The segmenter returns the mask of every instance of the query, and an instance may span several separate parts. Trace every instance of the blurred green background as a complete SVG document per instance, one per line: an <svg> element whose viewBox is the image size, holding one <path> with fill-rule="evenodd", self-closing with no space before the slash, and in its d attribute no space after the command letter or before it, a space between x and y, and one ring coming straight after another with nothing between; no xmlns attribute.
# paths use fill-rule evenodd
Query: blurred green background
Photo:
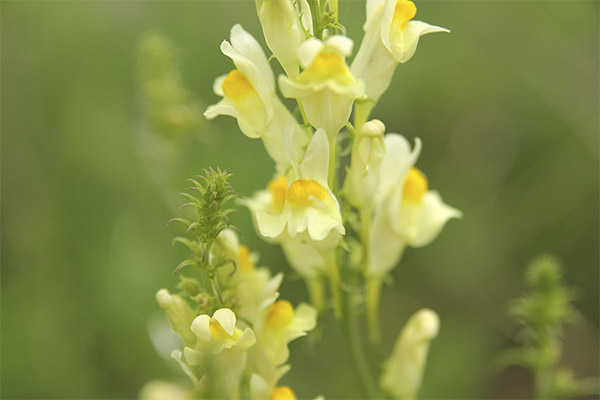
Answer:
<svg viewBox="0 0 600 400"><path fill-rule="evenodd" d="M231 61L219 52L219 43L229 36L230 26L239 22L264 43L252 1L93 1L83 2L1 1L2 252L1 313L1 394L3 398L134 398L143 383L159 377L184 380L174 362L166 362L157 355L148 336L148 321L160 313L153 297L158 288L175 286L172 271L185 253L169 243L179 227L166 227L167 219L181 214L175 209L187 179L205 167L218 166L233 172L232 185L245 196L265 186L273 169L260 142L245 138L231 117L201 124L192 134L173 138L151 136L143 115L137 78L137 54L141 36L148 31L161 32L177 46L182 76L199 103L206 105L218 101L211 89L214 78L232 69ZM417 18L452 29L452 34L424 36L413 60L397 69L393 84L372 115L384 121L389 131L424 139L424 149L417 165L448 203L464 211L463 221L451 221L439 238L426 249L408 250L382 300L383 342L368 354L374 367L382 362L406 319L420 307L431 307L441 314L441 332L431 349L422 398L518 398L531 395L531 377L524 369L493 370L493 359L500 350L514 343L515 326L506 315L507 302L524 290L523 270L532 258L547 251L565 262L569 283L579 288L577 305L582 317L565 331L564 363L581 376L598 375L599 159L599 3L595 1L420 1ZM330 398L356 397L356 383L336 322L328 320L322 343L300 340L292 344L292 371L283 379L303 398L321 393ZM262 262L277 271L288 271L279 249L259 241L245 209L233 218L243 233L242 241L262 254ZM341 20L358 47L364 15L363 2L340 0ZM304 285L289 274L280 292L295 303L306 299Z"/></svg>

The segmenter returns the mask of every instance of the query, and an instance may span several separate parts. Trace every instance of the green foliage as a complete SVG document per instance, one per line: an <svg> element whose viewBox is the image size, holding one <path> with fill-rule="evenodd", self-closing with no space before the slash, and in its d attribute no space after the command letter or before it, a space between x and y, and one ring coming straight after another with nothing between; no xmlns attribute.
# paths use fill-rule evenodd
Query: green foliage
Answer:
<svg viewBox="0 0 600 400"><path fill-rule="evenodd" d="M574 290L566 285L562 266L555 258L548 256L541 256L532 262L526 272L527 292L520 298L514 301L509 312L521 326L519 337L522 343L521 347L512 349L504 353L504 361L510 363L524 366L533 372L535 379L535 396L539 399L563 398L581 395L593 394L598 390L585 381L578 381L574 378L572 370L558 366L562 353L562 344L561 337L564 324L572 322L578 314L572 303L574 299Z"/></svg>
<svg viewBox="0 0 600 400"><path fill-rule="evenodd" d="M217 270L228 265L233 266L233 272L238 268L234 260L235 255L229 254L228 249L223 247L217 238L222 231L228 228L237 230L236 226L232 226L228 217L236 209L226 208L226 203L233 199L240 197L231 186L228 181L232 174L222 170L209 168L204 175L197 176L203 183L193 179L188 180L194 184L187 190L199 192L197 197L187 193L180 193L190 201L180 207L194 207L198 213L197 220L191 221L181 218L173 218L169 222L177 221L186 225L186 237L176 237L174 241L185 245L191 250L193 257L182 261L175 269L174 274L178 273L181 269L187 266L195 267L200 273L199 279L182 276L178 287L185 293L196 300L199 305L209 305L211 294L218 297L219 302L223 304L223 299L218 281L216 276Z"/></svg>
<svg viewBox="0 0 600 400"><path fill-rule="evenodd" d="M168 137L176 137L188 133L197 132L203 122L202 113L204 107L199 101L185 86L178 68L177 55L173 45L167 38L160 34L154 32L145 34L141 40L138 53L138 78L144 111L144 115L153 130Z"/></svg>

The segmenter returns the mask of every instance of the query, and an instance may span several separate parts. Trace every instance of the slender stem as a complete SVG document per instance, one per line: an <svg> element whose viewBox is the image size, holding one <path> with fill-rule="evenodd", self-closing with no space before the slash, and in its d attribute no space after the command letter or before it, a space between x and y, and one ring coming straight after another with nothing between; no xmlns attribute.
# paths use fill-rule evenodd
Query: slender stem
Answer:
<svg viewBox="0 0 600 400"><path fill-rule="evenodd" d="M361 210L360 209L361 229L361 240L363 251L363 256L362 271L366 279L366 301L369 332L369 337L372 343L378 343L380 340L379 309L379 299L381 288L381 279L369 275L370 269L370 235L371 213L371 206Z"/></svg>
<svg viewBox="0 0 600 400"><path fill-rule="evenodd" d="M321 14L321 8L319 0L307 0L310 8L313 26L313 33L317 39L322 39Z"/></svg>
<svg viewBox="0 0 600 400"><path fill-rule="evenodd" d="M333 299L333 307L335 316L339 318L341 315L341 303L339 283L339 271L335 254L335 252L329 257L328 264L328 269L329 277L330 289Z"/></svg>
<svg viewBox="0 0 600 400"><path fill-rule="evenodd" d="M365 398L374 399L379 398L377 388L369 367L368 362L361 344L357 329L358 323L356 309L353 303L354 295L348 292L342 291L342 318L343 328L347 343L354 366L360 381L363 394Z"/></svg>
<svg viewBox="0 0 600 400"><path fill-rule="evenodd" d="M361 230L361 240L363 251L363 272L367 273L369 269L370 255L370 234L371 212L371 207L367 207L367 208L360 210Z"/></svg>
<svg viewBox="0 0 600 400"><path fill-rule="evenodd" d="M335 192L336 176L336 158L337 136L337 132L333 135L328 134L329 144L329 156L328 179L328 185L331 190Z"/></svg>

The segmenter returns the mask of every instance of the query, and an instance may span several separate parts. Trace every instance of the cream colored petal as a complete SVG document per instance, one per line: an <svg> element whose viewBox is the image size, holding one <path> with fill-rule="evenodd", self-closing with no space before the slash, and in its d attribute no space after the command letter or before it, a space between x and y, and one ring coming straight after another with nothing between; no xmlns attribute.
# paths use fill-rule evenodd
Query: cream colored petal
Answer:
<svg viewBox="0 0 600 400"><path fill-rule="evenodd" d="M419 21L409 21L406 26L404 33L400 38L391 39L392 50L393 49L394 56L398 62L403 63L411 59L414 54L415 54L420 36L431 33L440 32L450 33L448 29L432 25Z"/></svg>
<svg viewBox="0 0 600 400"><path fill-rule="evenodd" d="M351 72L356 78L364 81L366 97L371 99L376 102L387 89L391 82L396 67L398 63L381 39L381 27L383 15L383 7L379 7L372 15L365 26L366 32L361 44L358 52L351 65Z"/></svg>
<svg viewBox="0 0 600 400"><path fill-rule="evenodd" d="M250 396L251 400L260 400L269 399L271 395L272 388L267 382L267 381L257 374L252 374L250 378Z"/></svg>
<svg viewBox="0 0 600 400"><path fill-rule="evenodd" d="M371 276L382 277L396 266L402 255L406 245L400 236L391 229L389 215L386 211L388 207L387 204L383 204L375 213L370 232L369 271L366 273Z"/></svg>
<svg viewBox="0 0 600 400"><path fill-rule="evenodd" d="M367 25L370 19L376 11L384 6L385 0L367 0L366 3L366 17Z"/></svg>
<svg viewBox="0 0 600 400"><path fill-rule="evenodd" d="M440 195L437 191L428 191L425 195L423 201L418 230L416 235L410 244L413 247L422 247L432 242L437 237L448 220L452 218L462 218L462 212L444 203Z"/></svg>
<svg viewBox="0 0 600 400"><path fill-rule="evenodd" d="M310 207L306 207L298 208L290 206L291 209L287 223L287 231L290 237L294 238L297 234L303 232L307 230L308 224L308 220L307 215L310 211Z"/></svg>
<svg viewBox="0 0 600 400"><path fill-rule="evenodd" d="M207 342L211 341L210 326L210 317L206 313L195 318L192 323L190 328L195 335L200 339Z"/></svg>
<svg viewBox="0 0 600 400"><path fill-rule="evenodd" d="M188 376L192 381L195 385L198 381L198 379L191 369L189 367L185 361L184 361L182 352L178 350L173 350L171 353L171 357L177 361L180 365L182 369Z"/></svg>
<svg viewBox="0 0 600 400"><path fill-rule="evenodd" d="M237 24L232 27L230 37L233 48L239 53L251 61L258 69L262 74L271 91L274 91L274 75L266 57L260 45L253 36L243 29L243 27L239 24Z"/></svg>
<svg viewBox="0 0 600 400"><path fill-rule="evenodd" d="M307 149L301 164L299 166L300 179L311 179L323 186L327 188L327 183L329 163L329 144L327 135L323 129L317 129L312 138Z"/></svg>
<svg viewBox="0 0 600 400"><path fill-rule="evenodd" d="M422 145L420 138L415 138L415 144L412 152L408 140L401 135L394 133L388 133L384 138L386 152L381 165L381 177L379 193L380 196L387 196L393 190L399 187L401 189L405 177L411 167L415 164L416 160L420 154Z"/></svg>
<svg viewBox="0 0 600 400"><path fill-rule="evenodd" d="M293 78L297 77L299 72L299 62L297 56L297 50L304 38L304 33L300 25L299 17L296 9L291 0L257 0L257 11L263 30L265 41L288 75Z"/></svg>
<svg viewBox="0 0 600 400"><path fill-rule="evenodd" d="M216 78L213 84L213 92L218 95L218 96L223 97L225 96L223 92L222 86L223 82L227 76L227 73Z"/></svg>
<svg viewBox="0 0 600 400"><path fill-rule="evenodd" d="M206 356L199 352L191 348L187 347L185 347L183 353L183 358L188 365L191 366L197 366L202 365L204 361L205 363L206 357Z"/></svg>
<svg viewBox="0 0 600 400"><path fill-rule="evenodd" d="M257 222L259 230L262 235L266 237L273 238L278 237L283 231L288 221L291 206L286 205L282 211L282 213L277 215L272 215L266 212L262 211L258 211L256 215Z"/></svg>
<svg viewBox="0 0 600 400"><path fill-rule="evenodd" d="M236 317L232 310L226 308L222 308L215 311L213 315L213 319L217 321L228 335L233 335L236 325Z"/></svg>
<svg viewBox="0 0 600 400"><path fill-rule="evenodd" d="M352 53L353 45L353 41L349 37L341 35L334 35L327 39L324 46L337 54L342 57L347 57Z"/></svg>
<svg viewBox="0 0 600 400"><path fill-rule="evenodd" d="M392 22L394 17L397 1L398 0L386 0L384 5L382 18L380 24L381 24L380 35L381 41L391 54L393 50L390 40L390 34L392 26Z"/></svg>
<svg viewBox="0 0 600 400"><path fill-rule="evenodd" d="M225 98L219 102L213 105L207 107L206 112L205 110L204 115L208 120L213 119L220 115L225 115L230 116L235 118L239 117L232 103Z"/></svg>
<svg viewBox="0 0 600 400"><path fill-rule="evenodd" d="M315 328L317 319L317 312L314 307L310 305L305 303L300 303L296 308L294 314L294 318L293 322L294 328L304 331L310 331Z"/></svg>
<svg viewBox="0 0 600 400"><path fill-rule="evenodd" d="M306 68L311 65L317 55L323 48L323 43L319 40L315 38L309 38L301 44L297 51L299 60L302 67Z"/></svg>
<svg viewBox="0 0 600 400"><path fill-rule="evenodd" d="M312 208L308 211L306 216L308 233L311 238L316 241L320 241L327 237L330 232L335 229L342 234L345 234L345 229L342 223L341 215L336 200L335 205L330 205L325 209Z"/></svg>
<svg viewBox="0 0 600 400"><path fill-rule="evenodd" d="M266 79L263 72L251 60L237 52L229 42L223 41L221 45L221 51L230 58L232 59L237 69L250 83L258 95L263 104L267 121L271 118L273 112L272 107L272 102L274 95L274 90Z"/></svg>
<svg viewBox="0 0 600 400"><path fill-rule="evenodd" d="M236 348L237 347L243 350L247 349L254 345L256 342L256 338L255 334L253 330L249 328L247 328L243 331L242 335L236 344Z"/></svg>

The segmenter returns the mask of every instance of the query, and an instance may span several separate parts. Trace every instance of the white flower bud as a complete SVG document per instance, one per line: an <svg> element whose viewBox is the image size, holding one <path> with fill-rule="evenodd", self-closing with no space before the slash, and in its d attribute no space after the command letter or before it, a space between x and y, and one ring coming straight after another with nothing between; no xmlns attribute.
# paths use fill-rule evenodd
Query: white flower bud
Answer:
<svg viewBox="0 0 600 400"><path fill-rule="evenodd" d="M431 309L421 309L409 319L396 341L392 354L385 364L380 383L382 390L397 399L414 399L421 384L430 342L437 336L439 329L439 315Z"/></svg>
<svg viewBox="0 0 600 400"><path fill-rule="evenodd" d="M385 127L381 121L377 120L373 120L366 123L362 126L353 146L351 164L344 185L344 194L351 204L360 209L368 209L373 204L379 183L380 179L380 166L385 154L385 144L383 138Z"/></svg>

